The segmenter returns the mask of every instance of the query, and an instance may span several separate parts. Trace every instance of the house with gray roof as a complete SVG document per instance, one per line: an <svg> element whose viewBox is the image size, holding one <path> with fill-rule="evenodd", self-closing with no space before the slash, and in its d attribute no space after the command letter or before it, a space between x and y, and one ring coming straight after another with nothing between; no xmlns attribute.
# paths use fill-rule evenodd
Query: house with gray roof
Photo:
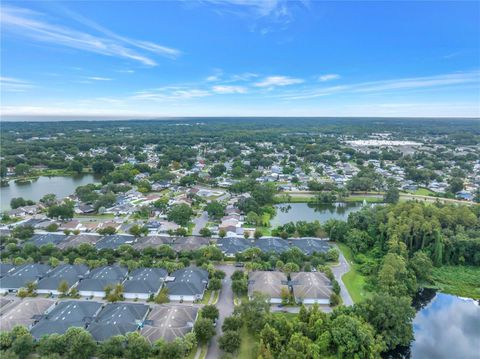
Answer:
<svg viewBox="0 0 480 359"><path fill-rule="evenodd" d="M141 334L151 343L153 343L160 339L170 342L176 339L184 336L188 333L192 331L193 327L198 315L199 308L192 305L164 304L166 305L158 305L154 306L148 315L141 330Z"/></svg>
<svg viewBox="0 0 480 359"><path fill-rule="evenodd" d="M40 321L31 328L31 333L35 339L39 339L43 336L53 334L63 334L67 331L69 327L75 327L86 328L94 319L98 314L102 308L102 304L94 301L85 301L69 300L67 301L61 301L54 306L49 308L47 312Z"/></svg>
<svg viewBox="0 0 480 359"><path fill-rule="evenodd" d="M282 293L284 292L289 293L288 280L286 275L282 272L276 271L255 271L250 273L249 272L248 295L250 300L256 292L266 295L269 299L269 303L282 303Z"/></svg>
<svg viewBox="0 0 480 359"><path fill-rule="evenodd" d="M157 294L160 290L168 273L165 269L159 268L138 268L130 273L128 279L123 283L124 287L124 297L127 299L142 299L147 300L152 295Z"/></svg>
<svg viewBox="0 0 480 359"><path fill-rule="evenodd" d="M123 282L127 275L128 270L124 267L114 265L112 266L107 266L96 268L91 270L87 277L81 280L77 287L79 295L89 297L91 296L96 297L105 297L105 287L109 286L114 286L119 283Z"/></svg>
<svg viewBox="0 0 480 359"><path fill-rule="evenodd" d="M326 277L324 273L318 272L301 272L297 273L291 273L291 282L290 282L296 302L306 304L330 304L330 296L332 292L332 286L330 280Z"/></svg>
<svg viewBox="0 0 480 359"><path fill-rule="evenodd" d="M234 257L236 253L240 253L251 247L252 243L248 240L244 238L228 237L230 238L219 238L217 241L217 245L225 256L230 257Z"/></svg>
<svg viewBox="0 0 480 359"><path fill-rule="evenodd" d="M43 298L36 297L38 298L26 298L22 300L16 300L2 307L0 318L0 332L12 330L14 326L20 325L29 328L52 306L54 305L54 300Z"/></svg>
<svg viewBox="0 0 480 359"><path fill-rule="evenodd" d="M48 273L45 277L40 280L37 285L37 294L48 294L59 295L60 293L58 290L60 283L64 281L68 284L69 289L75 285L89 272L89 268L84 265L77 265L63 264L56 267Z"/></svg>
<svg viewBox="0 0 480 359"><path fill-rule="evenodd" d="M95 245L95 246L98 250L105 249L116 249L122 245L127 244L132 245L135 241L135 237L131 235L123 235L115 234L113 235L108 235L99 240Z"/></svg>
<svg viewBox="0 0 480 359"><path fill-rule="evenodd" d="M55 233L46 233L42 234L34 234L31 238L31 239L24 243L31 243L38 247L49 244L57 245L67 239L67 235L63 234Z"/></svg>
<svg viewBox="0 0 480 359"><path fill-rule="evenodd" d="M326 253L331 247L328 240L317 238L311 238L307 237L305 238L297 238L289 240L288 244L289 243L291 247L296 247L300 249L304 254L309 255L313 254L314 252L319 253Z"/></svg>
<svg viewBox="0 0 480 359"><path fill-rule="evenodd" d="M282 253L288 250L289 246L287 241L281 238L275 237L265 237L254 241L254 242L251 247L256 247L262 250L262 252L272 252L278 254L278 253Z"/></svg>
<svg viewBox="0 0 480 359"><path fill-rule="evenodd" d="M203 269L195 267L188 267L176 271L166 278L166 285L168 289L168 293L170 301L187 301L191 302L202 299L208 282L208 272Z"/></svg>
<svg viewBox="0 0 480 359"><path fill-rule="evenodd" d="M88 327L88 330L96 341L100 342L117 335L124 335L130 332L137 331L142 325L149 311L149 306L137 303L110 303L105 305L96 318Z"/></svg>
<svg viewBox="0 0 480 359"><path fill-rule="evenodd" d="M33 264L26 264L16 267L5 275L0 278L0 295L9 292L17 292L21 288L25 288L28 283L36 283L42 278L51 270L50 266L42 264L35 263Z"/></svg>

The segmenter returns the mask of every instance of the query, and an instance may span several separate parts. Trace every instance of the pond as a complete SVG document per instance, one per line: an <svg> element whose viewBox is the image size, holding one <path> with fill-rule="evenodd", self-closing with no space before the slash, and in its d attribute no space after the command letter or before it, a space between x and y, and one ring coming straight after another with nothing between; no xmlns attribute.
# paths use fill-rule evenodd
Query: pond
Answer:
<svg viewBox="0 0 480 359"><path fill-rule="evenodd" d="M312 222L317 220L323 223L330 219L347 220L349 213L350 213L360 210L364 205L360 202L350 202L348 203L320 204L320 205L308 203L287 203L275 205L277 214L270 221L272 228L291 222L303 221Z"/></svg>
<svg viewBox="0 0 480 359"><path fill-rule="evenodd" d="M37 201L42 198L45 194L54 193L58 198L62 198L72 194L78 186L85 185L90 183L99 182L99 179L89 173L88 175L84 175L68 177L61 176L51 177L41 176L36 180L29 183L15 183L15 181L10 181L8 186L4 186L0 188L1 210L10 210L10 202L12 198L20 197L31 200Z"/></svg>
<svg viewBox="0 0 480 359"><path fill-rule="evenodd" d="M432 290L424 289L414 302L417 312L413 322L414 335L415 339L408 348L402 348L388 354L384 358L407 358L418 359L422 358L449 359L453 358L472 359L478 359L480 351L480 302L474 300L436 292Z"/></svg>

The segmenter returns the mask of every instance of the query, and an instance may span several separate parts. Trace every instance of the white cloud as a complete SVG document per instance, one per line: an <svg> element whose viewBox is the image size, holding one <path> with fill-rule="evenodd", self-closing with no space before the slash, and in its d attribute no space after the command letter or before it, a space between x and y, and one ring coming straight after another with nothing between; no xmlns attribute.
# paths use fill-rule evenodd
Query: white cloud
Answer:
<svg viewBox="0 0 480 359"><path fill-rule="evenodd" d="M90 76L92 77L87 77L87 79L95 81L110 81L113 79L104 77L96 76Z"/></svg>
<svg viewBox="0 0 480 359"><path fill-rule="evenodd" d="M480 83L480 72L476 71L474 72L466 72L422 77L406 78L367 82L349 84L338 86L325 87L317 88L313 88L301 91L297 91L282 95L286 99L292 100L305 99L320 97L343 93L377 93L400 90L409 90L427 88L435 88L465 84L476 84Z"/></svg>
<svg viewBox="0 0 480 359"><path fill-rule="evenodd" d="M214 86L212 87L212 91L218 94L243 94L247 92L246 88L242 86L235 86L217 85L219 86Z"/></svg>
<svg viewBox="0 0 480 359"><path fill-rule="evenodd" d="M323 74L325 75L320 75L318 78L319 81L323 82L328 81L335 80L340 78L340 75L336 74Z"/></svg>
<svg viewBox="0 0 480 359"><path fill-rule="evenodd" d="M269 87L284 86L302 83L304 82L302 79L294 78L286 76L269 76L271 77L267 77L260 81L254 84L255 86L260 87Z"/></svg>
<svg viewBox="0 0 480 359"><path fill-rule="evenodd" d="M0 8L0 13L2 21L2 32L12 32L19 36L27 37L34 40L100 54L133 60L148 66L155 66L157 62L149 56L138 50L143 50L150 53L173 58L180 54L179 50L167 47L150 42L141 40L136 40L122 37L91 22L88 22L88 25L98 31L102 32L104 36L97 36L90 33L58 25L52 24L44 20L45 16L27 9L9 6L4 6ZM85 23L88 21L82 18Z"/></svg>
<svg viewBox="0 0 480 359"><path fill-rule="evenodd" d="M15 78L9 77L0 77L0 87L2 91L9 92L24 92L29 89L33 87L33 86L30 82Z"/></svg>
<svg viewBox="0 0 480 359"><path fill-rule="evenodd" d="M185 100L204 97L212 95L212 93L206 90L200 89L177 86L168 86L166 87L142 91L137 92L134 96L130 97L130 99L139 100L146 100L162 102L164 101L168 101Z"/></svg>

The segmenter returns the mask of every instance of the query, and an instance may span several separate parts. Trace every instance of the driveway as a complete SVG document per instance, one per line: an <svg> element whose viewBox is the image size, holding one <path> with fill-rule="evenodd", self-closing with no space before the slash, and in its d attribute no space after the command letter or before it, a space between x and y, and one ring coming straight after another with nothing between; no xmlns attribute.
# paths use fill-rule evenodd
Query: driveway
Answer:
<svg viewBox="0 0 480 359"><path fill-rule="evenodd" d="M232 314L234 309L233 294L231 287L231 281L230 277L237 268L233 265L223 264L225 265L217 265L216 268L225 272L226 276L222 281L222 288L220 292L218 301L216 306L219 310L219 318L217 322L216 331L217 334L211 339L206 357L208 359L216 359L220 358L223 352L218 345L218 339L222 332L221 328L223 323L224 319Z"/></svg>
<svg viewBox="0 0 480 359"><path fill-rule="evenodd" d="M341 277L350 270L350 265L339 248L336 247L340 253L339 258L339 263L336 265L331 267L334 275L340 286L341 290L340 294L342 298L344 305L348 306L353 305L353 301Z"/></svg>
<svg viewBox="0 0 480 359"><path fill-rule="evenodd" d="M193 222L195 225L192 231L192 234L195 235L200 235L200 230L205 227L209 219L208 214L206 211L203 211L201 215L193 220Z"/></svg>

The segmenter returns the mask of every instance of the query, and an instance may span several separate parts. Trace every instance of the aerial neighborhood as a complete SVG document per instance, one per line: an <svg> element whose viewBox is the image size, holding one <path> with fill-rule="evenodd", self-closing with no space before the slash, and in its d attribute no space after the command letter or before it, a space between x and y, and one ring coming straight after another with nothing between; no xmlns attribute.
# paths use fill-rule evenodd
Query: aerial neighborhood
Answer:
<svg viewBox="0 0 480 359"><path fill-rule="evenodd" d="M408 299L399 304L393 298L390 305L404 307L423 282L440 286L441 275L431 276L434 266L479 265L479 227L480 149L474 140L453 145L449 136L396 130L391 128L336 135L328 131L296 132L292 127L245 137L241 129L231 128L232 141L204 140L207 133L214 138L222 124L186 121L199 135L181 139L181 127L175 121L155 124L159 139L144 134L153 125L128 123L114 130L72 122L69 132L46 126L37 138L8 125L3 135L9 147L2 154L2 197L0 284L0 331L14 334L21 325L38 349L59 335L66 339L72 334L89 337L90 351L105 359L110 347L124 341L124 351L135 350L138 340L165 359L175 347L178 359L200 352L238 354L240 343L268 342L270 329L291 317L334 316L338 307L374 302L379 292ZM67 142L73 134L86 146L64 150L50 145ZM41 195L31 197L12 194L35 185ZM395 287L404 281L399 277L408 272L408 287ZM263 348L272 357L278 354L273 347ZM367 313L362 311L360 323L369 323ZM257 336L244 334L256 328L260 328ZM59 355L72 355L66 348ZM61 193L56 186L70 188Z"/></svg>

